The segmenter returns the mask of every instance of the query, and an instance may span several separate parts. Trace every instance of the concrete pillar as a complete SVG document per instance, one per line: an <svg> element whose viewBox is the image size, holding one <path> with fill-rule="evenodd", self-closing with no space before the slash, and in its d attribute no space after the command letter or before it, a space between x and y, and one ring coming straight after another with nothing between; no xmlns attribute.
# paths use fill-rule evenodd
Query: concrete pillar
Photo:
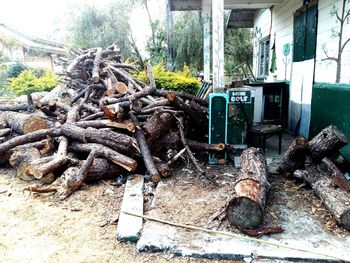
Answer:
<svg viewBox="0 0 350 263"><path fill-rule="evenodd" d="M173 42L173 15L170 9L170 5L168 0L167 3L167 16L166 14L167 22L167 34L168 52L167 63L167 67L169 71L173 71L174 69L174 61Z"/></svg>
<svg viewBox="0 0 350 263"><path fill-rule="evenodd" d="M217 89L224 88L224 0L212 0L212 34L213 46L212 44L213 50L213 93Z"/></svg>
<svg viewBox="0 0 350 263"><path fill-rule="evenodd" d="M204 77L204 81L209 82L210 82L210 65L211 43L210 25L211 27L211 18L212 0L202 0L202 7L203 27L203 63Z"/></svg>

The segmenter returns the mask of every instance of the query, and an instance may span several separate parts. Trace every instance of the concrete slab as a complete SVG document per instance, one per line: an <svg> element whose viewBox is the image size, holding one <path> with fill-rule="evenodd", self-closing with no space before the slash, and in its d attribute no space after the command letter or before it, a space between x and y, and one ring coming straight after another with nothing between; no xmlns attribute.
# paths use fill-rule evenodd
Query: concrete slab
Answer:
<svg viewBox="0 0 350 263"><path fill-rule="evenodd" d="M300 260L303 262L308 261L327 262L338 261L324 256L323 256L266 245L248 241L198 232L189 232L175 227L153 222L146 222L140 239L136 246L139 252L165 252L180 256L200 257L218 260L221 259L232 260L245 259L249 258L256 259L263 258L271 260L275 259L284 260ZM262 240L267 240L291 246L302 249L306 249L321 253L332 255L345 259L350 259L349 246L350 240L335 240L333 236L330 241L328 235L323 233L320 235L309 236L302 239L296 239L291 234L289 238L262 238Z"/></svg>
<svg viewBox="0 0 350 263"><path fill-rule="evenodd" d="M137 244L137 249L141 252L165 252L180 256L202 257L212 259L223 259L234 260L241 259L247 262L251 259L257 260L267 260L264 262L284 262L288 261L315 262L329 262L337 260L319 255L272 246L234 238L187 230L150 221L146 221L141 236ZM266 216L266 221L283 228L285 232L268 237L264 236L260 239L320 253L339 257L343 259L350 259L350 234L342 237L325 230L323 223L309 213L311 207L305 207L315 199L307 200L304 195L309 194L308 190L301 190L295 193L281 187L284 182L277 174L272 182L272 188L268 203L269 212ZM207 195L198 189L198 181L191 181L191 177L181 173L181 185L176 185L177 178L172 178L159 184L156 191L154 201L155 207L150 211L149 216L177 222L193 224L199 226L205 226L208 216L206 207L211 203L217 203L220 197L228 192L220 188L214 191L208 188ZM174 204L168 205L171 201L169 191L173 197L184 200L175 213ZM223 223L214 226L214 229L238 232L229 228ZM178 196L181 191L176 188L183 188L184 196ZM205 211L202 216L198 214L198 210ZM179 220L179 214L186 215ZM190 205L186 204L191 197ZM188 196L192 191L196 194ZM213 224L208 226L212 228ZM274 157L271 162L275 161Z"/></svg>
<svg viewBox="0 0 350 263"><path fill-rule="evenodd" d="M143 219L129 215L123 213L123 211L126 211L138 214L143 214L143 202L144 200L143 195L144 177L141 175L133 175L128 178L126 183L125 190L118 222L117 229L117 240L125 242L137 242L143 225Z"/></svg>

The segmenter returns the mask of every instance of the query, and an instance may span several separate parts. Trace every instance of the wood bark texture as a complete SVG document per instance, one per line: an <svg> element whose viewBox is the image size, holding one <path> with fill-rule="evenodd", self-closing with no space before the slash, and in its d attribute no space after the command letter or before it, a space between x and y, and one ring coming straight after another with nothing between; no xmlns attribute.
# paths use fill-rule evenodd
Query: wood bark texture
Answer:
<svg viewBox="0 0 350 263"><path fill-rule="evenodd" d="M267 176L267 169L264 155L261 148L248 148L242 152L241 159L241 167L236 182L234 186L235 194L234 198L229 203L227 209L227 217L231 225L252 229L252 228L256 228L262 223L263 219L266 197L270 187Z"/></svg>

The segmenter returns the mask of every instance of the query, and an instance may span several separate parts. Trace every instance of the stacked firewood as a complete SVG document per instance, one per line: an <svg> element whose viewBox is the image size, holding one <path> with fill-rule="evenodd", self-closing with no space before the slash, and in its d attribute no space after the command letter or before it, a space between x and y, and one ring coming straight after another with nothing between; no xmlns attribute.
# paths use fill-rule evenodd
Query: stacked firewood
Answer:
<svg viewBox="0 0 350 263"><path fill-rule="evenodd" d="M348 144L348 139L340 129L332 125L323 130L311 140L309 141L302 137L298 137L294 140L285 154L279 166L279 170L281 173L291 177L292 176L309 184L316 194L322 201L338 223L350 231L350 185L348 180L344 177L343 173L338 167L342 165L339 160L339 150L344 146Z"/></svg>
<svg viewBox="0 0 350 263"><path fill-rule="evenodd" d="M96 47L79 53L66 68L67 82L59 85L51 91L45 94L28 95L25 100L21 98L16 99L17 103L8 102L0 104L0 152L3 164L8 163L16 169L18 177L25 180L37 179L50 185L45 188L32 188L31 191L56 191L59 198L65 198L78 188L87 180L95 180L115 177L120 174L140 172L148 174L150 179L156 183L163 177L169 176L172 164L185 152L200 173L204 174L204 170L196 159L192 151L225 151L225 144L209 145L204 143L208 129L208 102L189 94L178 92L171 92L157 89L150 66L146 70L150 83L143 83L132 76L138 70L132 65L123 63L116 47L111 46L105 50Z"/></svg>

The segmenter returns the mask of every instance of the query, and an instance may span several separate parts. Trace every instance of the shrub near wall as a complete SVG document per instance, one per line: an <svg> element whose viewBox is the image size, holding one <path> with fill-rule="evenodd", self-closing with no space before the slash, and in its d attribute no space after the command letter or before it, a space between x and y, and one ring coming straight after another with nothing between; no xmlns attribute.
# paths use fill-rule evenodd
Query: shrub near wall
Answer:
<svg viewBox="0 0 350 263"><path fill-rule="evenodd" d="M166 70L163 64L159 64L154 66L152 70L155 80L157 88L162 89L173 91L178 91L185 92L191 94L196 94L201 83L194 77L192 75L189 68L186 65L182 71L172 72ZM142 81L147 83L148 79L144 71L139 73L136 77Z"/></svg>
<svg viewBox="0 0 350 263"><path fill-rule="evenodd" d="M49 91L53 89L58 84L58 80L56 76L53 72L49 71L45 71L42 76L36 76L34 72L30 70L25 70L19 74L17 78L10 78L8 87L11 92L18 96L29 92Z"/></svg>

